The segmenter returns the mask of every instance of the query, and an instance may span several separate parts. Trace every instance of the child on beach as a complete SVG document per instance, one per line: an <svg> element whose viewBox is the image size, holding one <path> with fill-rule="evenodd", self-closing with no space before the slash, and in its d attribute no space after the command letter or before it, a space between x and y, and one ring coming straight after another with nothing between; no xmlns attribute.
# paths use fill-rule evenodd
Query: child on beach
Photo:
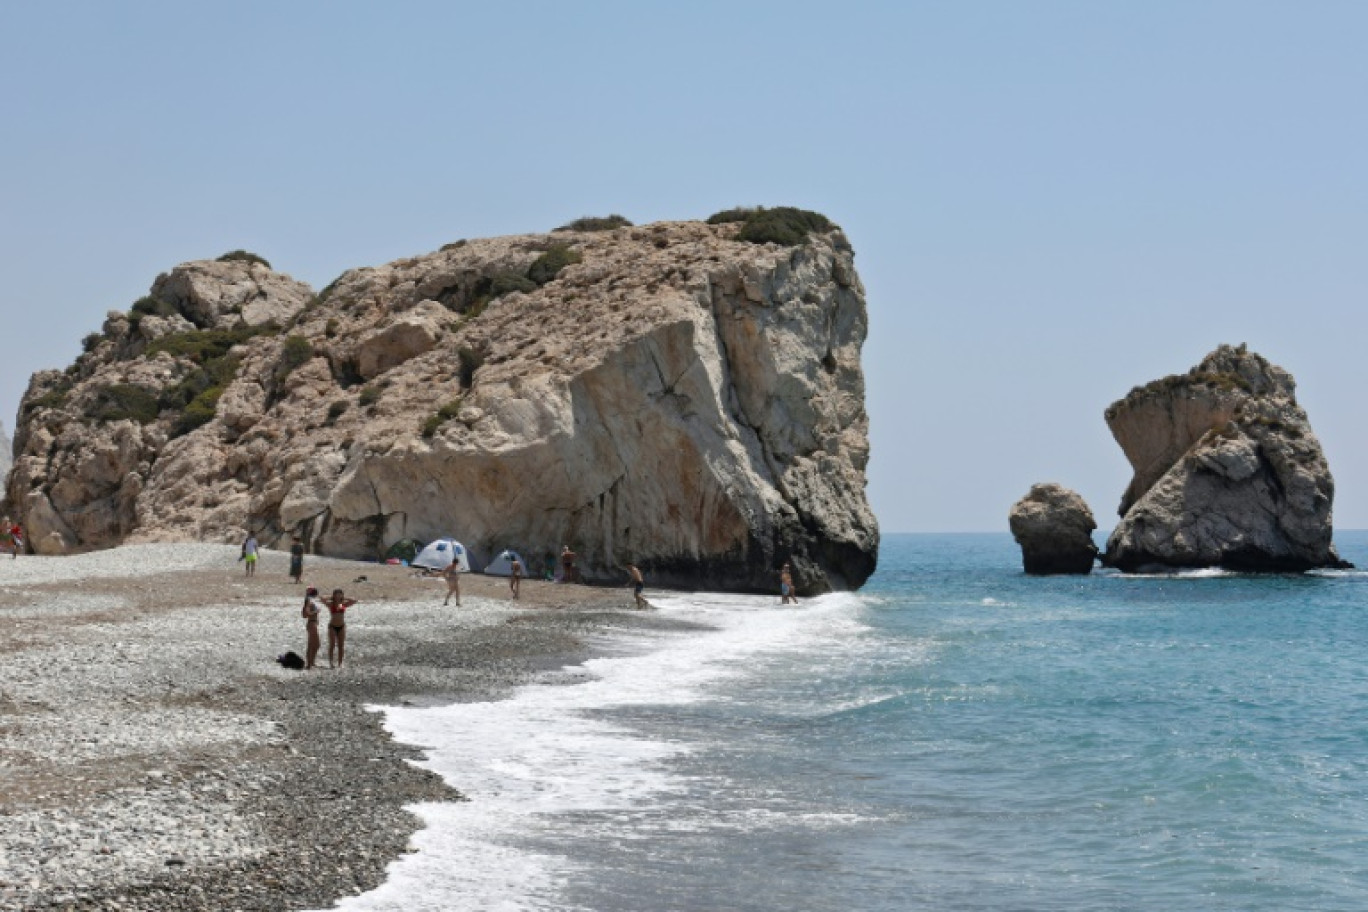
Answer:
<svg viewBox="0 0 1368 912"><path fill-rule="evenodd" d="M250 577L254 576L255 568L258 558L259 546L254 533L250 531L243 543L240 559L245 562L246 577Z"/></svg>
<svg viewBox="0 0 1368 912"><path fill-rule="evenodd" d="M322 607L317 598L319 594L317 588L311 587L306 590L306 596L302 610L302 616L306 621L307 642L306 647L306 670L312 670L315 666L317 655L320 649L320 636L318 630L318 625Z"/></svg>
<svg viewBox="0 0 1368 912"><path fill-rule="evenodd" d="M454 593L456 599L456 606L461 607L459 584L459 576L461 572L459 557L455 557L442 573L447 583L448 589L443 605L447 605Z"/></svg>
<svg viewBox="0 0 1368 912"><path fill-rule="evenodd" d="M345 649L345 613L347 609L357 603L357 600L346 598L342 589L335 589L329 599L324 603L330 613L329 632L329 668L342 668ZM334 650L336 654L336 662L334 665Z"/></svg>

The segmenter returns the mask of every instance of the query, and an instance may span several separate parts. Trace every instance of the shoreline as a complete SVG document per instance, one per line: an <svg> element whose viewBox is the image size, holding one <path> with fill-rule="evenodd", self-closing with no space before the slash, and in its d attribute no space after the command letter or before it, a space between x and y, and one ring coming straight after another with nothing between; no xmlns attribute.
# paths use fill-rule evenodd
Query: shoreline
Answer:
<svg viewBox="0 0 1368 912"><path fill-rule="evenodd" d="M312 557L305 560L305 585L343 588L360 601L349 617L347 667L303 672L284 670L273 659L288 648L303 653L302 587L287 580L288 554L265 551L254 579L245 579L233 545L135 545L89 555L0 561L0 789L0 909L321 909L383 883L387 864L405 853L421 822L405 806L420 802L461 800L460 792L412 763L423 750L392 740L374 706L498 700L520 685L575 681L571 668L595 654L588 638L622 628L674 626L656 616L631 610L631 591L523 581L521 601L510 599L506 579L473 574L462 577L462 608L440 606L446 587L407 568Z"/></svg>

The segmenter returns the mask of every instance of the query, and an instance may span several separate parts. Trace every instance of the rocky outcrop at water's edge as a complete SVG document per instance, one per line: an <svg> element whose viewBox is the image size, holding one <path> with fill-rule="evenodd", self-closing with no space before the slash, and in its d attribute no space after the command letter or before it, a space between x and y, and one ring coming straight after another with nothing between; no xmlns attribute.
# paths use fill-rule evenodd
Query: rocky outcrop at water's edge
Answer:
<svg viewBox="0 0 1368 912"><path fill-rule="evenodd" d="M182 264L156 280L149 295L127 311L112 311L73 366L35 374L22 403L7 499L40 550L84 550L143 540L233 541L252 526L270 547L299 533L313 553L372 559L399 539L456 535L481 561L510 546L521 551L537 571L568 544L590 581L619 581L624 563L636 562L653 584L757 591L774 589L778 564L790 559L801 592L858 587L874 571L879 531L864 494L868 441L860 354L868 318L851 248L840 230L816 231L797 246L739 241L735 224L680 223L456 242L430 254L346 272L319 294L250 255Z"/></svg>
<svg viewBox="0 0 1368 912"><path fill-rule="evenodd" d="M1009 525L1014 538L1021 547L1025 572L1034 575L1069 574L1086 574L1091 572L1098 550L1091 537L1096 525L1092 512L1080 495L1056 483L1040 483L1032 486L1028 494L1015 504L1009 512Z"/></svg>
<svg viewBox="0 0 1368 912"><path fill-rule="evenodd" d="M1137 388L1106 409L1106 421L1135 472L1119 506L1121 519L1109 539L1103 563L1127 571L1171 568L1214 567L1257 572L1297 572L1315 568L1344 566L1332 543L1333 480L1325 456L1305 414L1296 401L1294 380L1288 372L1242 347L1222 345L1186 374L1171 376Z"/></svg>

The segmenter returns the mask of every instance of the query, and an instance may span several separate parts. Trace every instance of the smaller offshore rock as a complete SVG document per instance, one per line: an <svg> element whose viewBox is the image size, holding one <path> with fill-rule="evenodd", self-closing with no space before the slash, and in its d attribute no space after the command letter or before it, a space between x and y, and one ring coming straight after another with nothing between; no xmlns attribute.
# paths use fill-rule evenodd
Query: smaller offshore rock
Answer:
<svg viewBox="0 0 1368 912"><path fill-rule="evenodd" d="M1039 483L1032 486L1028 494L1016 503L1009 512L1009 525L1014 538L1021 545L1025 573L1036 575L1071 574L1089 574L1098 551L1090 535L1097 525L1090 508L1079 494L1056 483Z"/></svg>
<svg viewBox="0 0 1368 912"><path fill-rule="evenodd" d="M1324 453L1295 394L1295 382L1288 372L1245 348L1222 345L1186 374L1167 377L1135 389L1107 409L1106 422L1136 472L1121 501L1121 519L1109 540L1103 564L1128 572L1182 568L1218 567L1245 572L1301 572L1318 567L1344 567L1332 543L1333 480Z"/></svg>

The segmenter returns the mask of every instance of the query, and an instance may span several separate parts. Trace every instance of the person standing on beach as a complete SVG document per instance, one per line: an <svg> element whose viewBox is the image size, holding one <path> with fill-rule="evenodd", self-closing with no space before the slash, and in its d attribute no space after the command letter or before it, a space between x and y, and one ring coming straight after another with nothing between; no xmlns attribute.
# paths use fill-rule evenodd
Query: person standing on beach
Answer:
<svg viewBox="0 0 1368 912"><path fill-rule="evenodd" d="M290 552L290 574L292 581L297 584L302 582L303 565L305 550L301 539L297 535L292 537L292 542Z"/></svg>
<svg viewBox="0 0 1368 912"><path fill-rule="evenodd" d="M644 580L643 575L637 566L633 564L628 564L626 568L630 577L637 609L644 609L650 606L643 596Z"/></svg>
<svg viewBox="0 0 1368 912"><path fill-rule="evenodd" d="M577 582L577 572L575 566L576 555L569 547L568 545L564 545L561 554L562 576L561 582L568 583Z"/></svg>
<svg viewBox="0 0 1368 912"><path fill-rule="evenodd" d="M511 562L509 584L513 599L517 600L520 596L520 583L524 573L524 569L519 558L515 556Z"/></svg>
<svg viewBox="0 0 1368 912"><path fill-rule="evenodd" d="M781 604L797 604L796 596L793 583L790 564L787 562L783 564L780 575L781 589Z"/></svg>
<svg viewBox="0 0 1368 912"><path fill-rule="evenodd" d="M303 604L302 615L306 621L306 670L311 670L315 668L316 658L321 645L318 627L322 607L317 598L319 593L316 588L311 587L306 590L306 597Z"/></svg>
<svg viewBox="0 0 1368 912"><path fill-rule="evenodd" d="M346 629L345 614L347 609L358 602L354 599L346 598L342 589L335 589L329 599L324 603L330 612L329 631L329 668L342 668L345 649L345 633ZM336 655L336 662L334 665L334 651Z"/></svg>
<svg viewBox="0 0 1368 912"><path fill-rule="evenodd" d="M259 545L254 533L249 530L248 534L242 545L241 558L245 563L245 572L247 577L253 577L259 553Z"/></svg>
<svg viewBox="0 0 1368 912"><path fill-rule="evenodd" d="M454 556L451 562L443 571L443 576L446 581L448 589L443 605L448 605L453 594L455 595L457 607L461 607L459 584L459 578L461 571L459 556Z"/></svg>

